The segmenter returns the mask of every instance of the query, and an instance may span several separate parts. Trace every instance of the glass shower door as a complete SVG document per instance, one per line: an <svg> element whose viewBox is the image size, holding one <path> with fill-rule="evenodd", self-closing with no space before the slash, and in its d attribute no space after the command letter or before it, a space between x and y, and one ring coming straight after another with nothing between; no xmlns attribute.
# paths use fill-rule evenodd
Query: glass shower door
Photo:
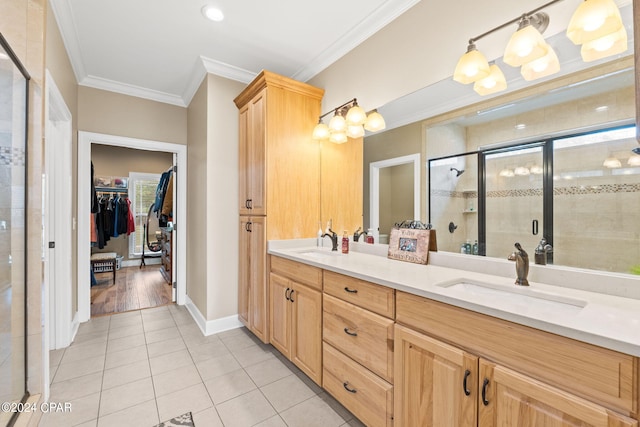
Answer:
<svg viewBox="0 0 640 427"><path fill-rule="evenodd" d="M544 212L543 183L543 144L523 146L502 150L485 151L485 209L484 213L485 223L485 241L486 255L492 257L505 258L514 251L514 243L519 242L528 254L532 263L535 248L543 236L544 232L543 216Z"/></svg>

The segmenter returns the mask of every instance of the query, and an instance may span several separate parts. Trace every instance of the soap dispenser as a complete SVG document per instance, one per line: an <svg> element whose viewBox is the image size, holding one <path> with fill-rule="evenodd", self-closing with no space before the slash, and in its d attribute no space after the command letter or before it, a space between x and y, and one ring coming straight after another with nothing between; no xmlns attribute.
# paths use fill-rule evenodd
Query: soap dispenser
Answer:
<svg viewBox="0 0 640 427"><path fill-rule="evenodd" d="M349 250L349 239L348 235L347 230L344 230L343 232L342 243L342 253L344 254L348 254Z"/></svg>
<svg viewBox="0 0 640 427"><path fill-rule="evenodd" d="M323 245L323 232L321 227L321 223L319 220L318 224L319 228L317 234L317 247L322 247Z"/></svg>

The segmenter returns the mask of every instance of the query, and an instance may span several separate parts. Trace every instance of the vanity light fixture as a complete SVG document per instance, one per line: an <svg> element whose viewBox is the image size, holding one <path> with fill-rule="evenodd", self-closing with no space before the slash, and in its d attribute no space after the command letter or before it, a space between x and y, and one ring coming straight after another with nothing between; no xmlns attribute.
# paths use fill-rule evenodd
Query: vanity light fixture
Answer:
<svg viewBox="0 0 640 427"><path fill-rule="evenodd" d="M366 130L373 132L381 130L385 128L385 123L383 117L375 109L367 114L358 104L355 98L343 104L320 116L318 123L314 128L312 138L315 140L328 140L335 143L340 144L347 142L349 138L359 138L364 136ZM334 112L334 116L331 119L328 126L322 122L322 118Z"/></svg>
<svg viewBox="0 0 640 427"><path fill-rule="evenodd" d="M606 158L603 163L603 166L607 168L620 168L622 165L620 161L620 160L615 157L611 156L611 157Z"/></svg>
<svg viewBox="0 0 640 427"><path fill-rule="evenodd" d="M506 89L507 85L505 75L495 63L490 65L490 74L486 77L482 79L478 80L474 83L474 91L481 95L486 95L499 92Z"/></svg>
<svg viewBox="0 0 640 427"><path fill-rule="evenodd" d="M520 167L516 167L514 171L513 170L514 175L522 176L526 176L530 175L530 170L526 167L518 166Z"/></svg>
<svg viewBox="0 0 640 427"><path fill-rule="evenodd" d="M535 175L538 175L543 173L543 168L539 165L536 164L530 167L530 172Z"/></svg>
<svg viewBox="0 0 640 427"><path fill-rule="evenodd" d="M560 63L555 52L542 36L549 23L549 16L541 10L563 0L552 0L543 5L469 40L467 51L459 60L454 71L453 79L463 84L474 83L474 90L481 95L487 95L506 89L506 81L501 89L496 88L491 79L483 83L483 79L488 78L491 72L489 64L484 56L476 47L476 42L485 36L518 22L518 29L511 37L505 49L503 57L504 63L516 67L521 67L521 73L524 79L530 81L551 75L560 71ZM613 0L584 0L574 13L567 28L567 37L576 44L581 44L581 54L584 61L588 62L627 51L627 34L621 19L620 12Z"/></svg>
<svg viewBox="0 0 640 427"><path fill-rule="evenodd" d="M505 168L499 172L499 176L504 177L511 177L515 176L514 170L507 168Z"/></svg>
<svg viewBox="0 0 640 427"><path fill-rule="evenodd" d="M628 165L633 166L640 166L640 155L636 154L632 154L629 158L627 162Z"/></svg>
<svg viewBox="0 0 640 427"><path fill-rule="evenodd" d="M219 9L212 5L205 5L202 9L202 14L208 19L215 22L219 22L223 20L224 20L224 16L223 12Z"/></svg>

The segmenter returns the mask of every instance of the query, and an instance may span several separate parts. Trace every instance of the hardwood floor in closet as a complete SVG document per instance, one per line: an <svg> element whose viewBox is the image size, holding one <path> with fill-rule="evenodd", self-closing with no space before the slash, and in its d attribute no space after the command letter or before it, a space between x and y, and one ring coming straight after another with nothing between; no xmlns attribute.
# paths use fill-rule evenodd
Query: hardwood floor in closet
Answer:
<svg viewBox="0 0 640 427"><path fill-rule="evenodd" d="M97 273L95 275L98 284L91 287L91 316L98 316L159 306L171 303L171 287L162 276L158 265L151 265L141 268L136 266L122 268L116 272L116 283L113 285L113 272Z"/></svg>

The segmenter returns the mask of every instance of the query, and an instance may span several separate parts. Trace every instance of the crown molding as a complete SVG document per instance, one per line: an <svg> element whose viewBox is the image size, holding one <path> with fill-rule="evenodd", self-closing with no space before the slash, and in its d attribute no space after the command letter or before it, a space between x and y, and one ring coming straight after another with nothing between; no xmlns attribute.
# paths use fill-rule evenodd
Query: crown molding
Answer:
<svg viewBox="0 0 640 427"><path fill-rule="evenodd" d="M75 25L73 12L69 0L49 0L49 4L59 29L66 51L77 81L79 82L85 79L86 73L79 44L76 26Z"/></svg>
<svg viewBox="0 0 640 427"><path fill-rule="evenodd" d="M182 107L186 107L187 105L181 96L176 95L119 82L94 76L86 76L79 84L79 85L118 93L150 100L174 105Z"/></svg>
<svg viewBox="0 0 640 427"><path fill-rule="evenodd" d="M291 78L304 82L309 80L332 64L401 15L416 4L421 0L408 0L394 1L388 0L357 25L345 34L337 41L326 49L309 63L293 74Z"/></svg>

